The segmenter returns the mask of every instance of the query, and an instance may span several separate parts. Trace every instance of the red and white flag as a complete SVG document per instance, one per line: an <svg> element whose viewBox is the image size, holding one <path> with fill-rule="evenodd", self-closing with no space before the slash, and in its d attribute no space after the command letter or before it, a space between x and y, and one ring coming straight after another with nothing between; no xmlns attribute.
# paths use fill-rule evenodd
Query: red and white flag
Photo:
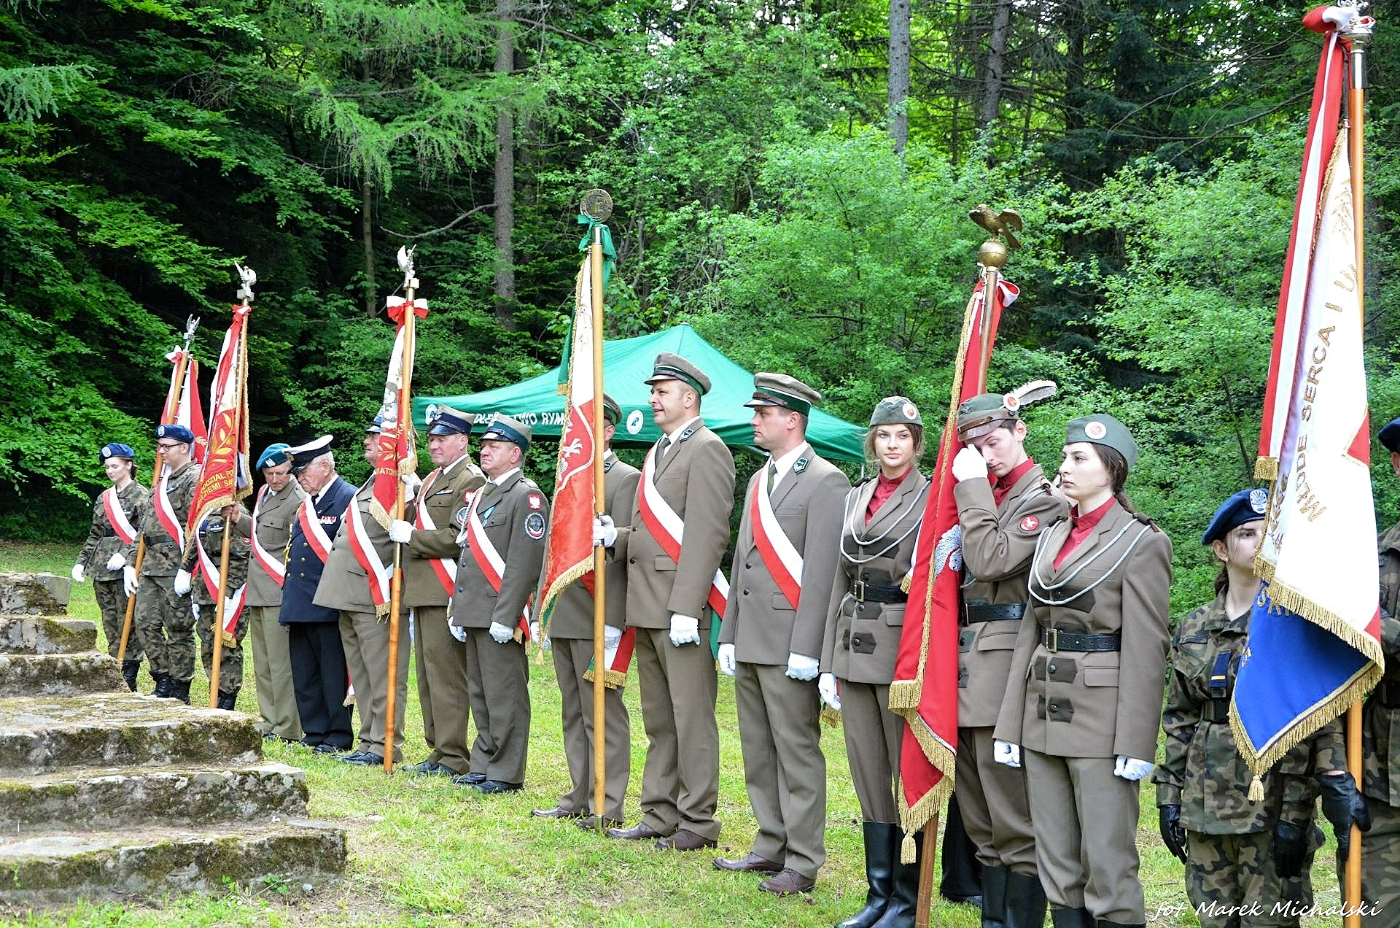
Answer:
<svg viewBox="0 0 1400 928"><path fill-rule="evenodd" d="M373 498L370 508L371 516L387 530L394 517L400 478L416 471L416 454L412 422L400 422L400 407L409 408L402 394L404 382L411 382L414 347L409 304L402 297L388 297L387 313L398 329L389 364L382 404L379 413L381 421L374 477ZM412 317L425 318L428 312L427 300L415 299L412 304Z"/></svg>
<svg viewBox="0 0 1400 928"><path fill-rule="evenodd" d="M198 388L199 368L197 360L190 354L185 368L183 380L177 384L181 361L187 354L185 349L177 347L167 354L166 358L172 362L172 374L165 407L166 413L163 422L182 425L189 429L195 438L192 459L195 463L202 463L206 456L208 441L207 427Z"/></svg>
<svg viewBox="0 0 1400 928"><path fill-rule="evenodd" d="M568 412L560 440L550 529L544 563L539 610L542 624L541 637L547 637L547 626L555 599L573 582L582 582L591 594L593 590L594 549L591 530L601 502L595 495L594 464L601 443L594 433L595 404L601 400L595 396L594 341L592 309L592 286L589 260L585 258L576 278L575 307L569 350L568 382L560 389L568 395Z"/></svg>
<svg viewBox="0 0 1400 928"><path fill-rule="evenodd" d="M898 798L906 839L901 853L905 862L914 862L916 849L913 836L924 827L952 792L957 741L958 611L962 572L960 519L953 489L952 460L960 448L956 424L957 406L978 394L983 326L989 326L986 340L989 353L1002 310L1020 295L1017 287L1000 280L989 308L986 303L983 284L979 280L965 313L949 406L929 496L919 532L903 628L888 707L906 718L900 774L903 789Z"/></svg>

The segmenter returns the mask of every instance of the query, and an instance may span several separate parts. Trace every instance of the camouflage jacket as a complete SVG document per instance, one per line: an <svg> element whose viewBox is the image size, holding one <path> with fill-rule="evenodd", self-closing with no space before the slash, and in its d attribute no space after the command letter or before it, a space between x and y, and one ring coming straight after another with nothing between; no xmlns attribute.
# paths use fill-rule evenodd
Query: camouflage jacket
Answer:
<svg viewBox="0 0 1400 928"><path fill-rule="evenodd" d="M1400 523L1384 533L1378 541L1382 647L1386 663L1385 676L1365 702L1363 709L1363 792L1370 798L1380 800L1394 807L1400 807L1400 743Z"/></svg>
<svg viewBox="0 0 1400 928"><path fill-rule="evenodd" d="M137 544L125 545L111 525L103 500L105 489L94 502L92 523L90 533L76 561L84 566L88 578L98 582L122 579L122 570L108 570L106 565L112 554L121 552L129 566L135 564ZM117 494L119 503L131 525L139 531L144 510L149 506L149 492L134 480Z"/></svg>
<svg viewBox="0 0 1400 928"><path fill-rule="evenodd" d="M229 544L228 578L225 587L225 597L231 596L247 581L251 559L251 542L252 518L240 505L235 530ZM199 544L207 554L217 569L221 560L225 519L216 511L202 521L198 529ZM202 576L196 576L192 583L191 594L195 603L201 606L212 606L214 601ZM183 568L194 574L200 555L192 545L182 564Z"/></svg>
<svg viewBox="0 0 1400 928"><path fill-rule="evenodd" d="M1164 759L1154 774L1158 805L1180 804L1182 827L1204 834L1247 834L1271 831L1279 819L1302 825L1310 821L1318 791L1313 775L1312 739L1295 747L1263 778L1265 800L1255 803L1246 798L1253 776L1237 748L1228 718L1229 701L1248 631L1249 613L1231 619L1226 615L1225 592L1181 620L1172 644L1171 669L1161 726L1166 734Z"/></svg>
<svg viewBox="0 0 1400 928"><path fill-rule="evenodd" d="M150 504L144 508L139 528L145 542L141 577L173 577L180 567L184 553L177 541L166 532L157 515L158 488L151 493ZM200 473L199 465L191 461L163 478L167 483L167 493L176 518L182 526L187 525L190 510Z"/></svg>

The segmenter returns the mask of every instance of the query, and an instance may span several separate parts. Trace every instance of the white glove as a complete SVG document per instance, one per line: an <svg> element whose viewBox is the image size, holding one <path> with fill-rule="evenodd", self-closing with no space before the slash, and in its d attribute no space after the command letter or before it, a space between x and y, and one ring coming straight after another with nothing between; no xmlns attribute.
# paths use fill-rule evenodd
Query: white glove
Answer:
<svg viewBox="0 0 1400 928"><path fill-rule="evenodd" d="M114 571L123 568L126 564L126 558L119 552L114 552L106 563L106 569Z"/></svg>
<svg viewBox="0 0 1400 928"><path fill-rule="evenodd" d="M447 621L449 631L458 642L465 643L467 640L467 633L466 629L452 624L450 618Z"/></svg>
<svg viewBox="0 0 1400 928"><path fill-rule="evenodd" d="M669 638L674 646L680 647L686 644L700 645L700 641L697 618L682 615L677 613L673 613L670 620Z"/></svg>
<svg viewBox="0 0 1400 928"><path fill-rule="evenodd" d="M604 663L606 667L611 667L622 636L622 629L615 628L611 626L605 626L604 632L605 646Z"/></svg>
<svg viewBox="0 0 1400 928"><path fill-rule="evenodd" d="M980 452L971 446L964 446L953 459L952 466L952 472L955 479L960 482L967 479L986 478L988 474L987 465Z"/></svg>
<svg viewBox="0 0 1400 928"><path fill-rule="evenodd" d="M540 640L541 629L539 621L531 621L529 624L529 635L531 640L538 641Z"/></svg>
<svg viewBox="0 0 1400 928"><path fill-rule="evenodd" d="M134 566L127 565L122 568L123 572L123 587L125 595L129 597L135 595L138 584L138 579Z"/></svg>
<svg viewBox="0 0 1400 928"><path fill-rule="evenodd" d="M593 527L593 542L594 546L612 547L616 543L617 531L612 518L606 514L595 515Z"/></svg>
<svg viewBox="0 0 1400 928"><path fill-rule="evenodd" d="M71 577L73 582L80 583L85 580L85 570L82 564L79 563L74 565L71 571Z"/></svg>
<svg viewBox="0 0 1400 928"><path fill-rule="evenodd" d="M806 682L817 678L820 665L818 659L799 654L795 652L790 652L786 672L786 676L795 680Z"/></svg>
<svg viewBox="0 0 1400 928"><path fill-rule="evenodd" d="M820 675L818 682L819 693L822 702L836 711L841 711L841 706L835 674L827 672Z"/></svg>
<svg viewBox="0 0 1400 928"><path fill-rule="evenodd" d="M736 664L735 645L731 643L721 643L718 648L717 658L720 671L729 676L733 677L736 673Z"/></svg>
<svg viewBox="0 0 1400 928"><path fill-rule="evenodd" d="M228 620L233 614L237 606L233 598L225 598L224 603L223 619L226 624Z"/></svg>
<svg viewBox="0 0 1400 928"><path fill-rule="evenodd" d="M1021 749L1019 745L994 738L994 761L999 764L1019 769L1022 765L1021 756Z"/></svg>
<svg viewBox="0 0 1400 928"><path fill-rule="evenodd" d="M422 481L416 474L410 473L401 478L405 486L405 500L413 500L421 486Z"/></svg>
<svg viewBox="0 0 1400 928"><path fill-rule="evenodd" d="M175 576L173 583L173 590L177 595L182 596L189 594L191 587L191 576L189 572L180 568Z"/></svg>
<svg viewBox="0 0 1400 928"><path fill-rule="evenodd" d="M408 544L414 531L413 525L407 521L399 520L395 520L391 522L388 532L391 541L401 544Z"/></svg>
<svg viewBox="0 0 1400 928"><path fill-rule="evenodd" d="M1117 755L1114 774L1119 777L1132 781L1138 781L1149 775L1155 767L1154 762L1135 759L1122 755Z"/></svg>
<svg viewBox="0 0 1400 928"><path fill-rule="evenodd" d="M489 633L491 638L498 643L503 644L511 640L513 636L513 630L502 624L493 621L489 629Z"/></svg>

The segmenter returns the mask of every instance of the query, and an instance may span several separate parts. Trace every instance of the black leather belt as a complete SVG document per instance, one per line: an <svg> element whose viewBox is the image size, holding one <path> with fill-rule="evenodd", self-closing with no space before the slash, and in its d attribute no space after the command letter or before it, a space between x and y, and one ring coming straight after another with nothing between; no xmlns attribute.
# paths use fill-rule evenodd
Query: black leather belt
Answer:
<svg viewBox="0 0 1400 928"><path fill-rule="evenodd" d="M895 603L904 603L908 601L908 595L897 586L884 586L873 584L862 580L858 580L853 583L851 591L858 602Z"/></svg>
<svg viewBox="0 0 1400 928"><path fill-rule="evenodd" d="M1376 687L1375 697L1384 708L1400 708L1400 682L1382 682Z"/></svg>
<svg viewBox="0 0 1400 928"><path fill-rule="evenodd" d="M1222 723L1228 721L1230 700L1226 698L1211 698L1202 706L1202 720L1213 723Z"/></svg>
<svg viewBox="0 0 1400 928"><path fill-rule="evenodd" d="M1118 651L1120 647L1120 636L1116 634L1095 634L1067 632L1054 627L1046 627L1040 624L1039 629L1041 643L1051 652L1066 651L1087 652L1100 651Z"/></svg>
<svg viewBox="0 0 1400 928"><path fill-rule="evenodd" d="M102 533L102 537L116 537L116 531L110 527L105 527Z"/></svg>
<svg viewBox="0 0 1400 928"><path fill-rule="evenodd" d="M1004 621L1019 620L1024 616L1026 604L1022 603L996 604L975 603L964 604L960 616L960 624L966 625L989 621Z"/></svg>

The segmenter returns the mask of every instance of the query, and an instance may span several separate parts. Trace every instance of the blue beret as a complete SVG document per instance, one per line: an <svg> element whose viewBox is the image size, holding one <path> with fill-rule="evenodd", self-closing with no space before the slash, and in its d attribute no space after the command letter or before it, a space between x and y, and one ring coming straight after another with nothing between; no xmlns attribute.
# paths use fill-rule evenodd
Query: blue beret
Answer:
<svg viewBox="0 0 1400 928"><path fill-rule="evenodd" d="M156 427L156 439L169 439L191 445L194 441L194 436L190 429L180 424L163 424Z"/></svg>
<svg viewBox="0 0 1400 928"><path fill-rule="evenodd" d="M430 405L426 411L426 421L429 427L428 432L429 436L436 435L459 434L470 435L474 424L474 416L448 406L440 405Z"/></svg>
<svg viewBox="0 0 1400 928"><path fill-rule="evenodd" d="M1241 524L1264 519L1268 506L1268 491L1264 489L1246 489L1233 494L1218 509L1202 538L1202 545L1209 545L1214 541L1223 539L1226 534Z"/></svg>
<svg viewBox="0 0 1400 928"><path fill-rule="evenodd" d="M1392 453L1400 453L1400 417L1392 420L1380 430L1377 437L1381 444Z"/></svg>
<svg viewBox="0 0 1400 928"><path fill-rule="evenodd" d="M256 469L260 470L270 466L274 467L290 461L292 457L288 453L290 446L286 443L278 443L270 444L262 453L258 459Z"/></svg>
<svg viewBox="0 0 1400 928"><path fill-rule="evenodd" d="M109 459L114 457L119 458L124 458L134 461L135 453L131 447L125 444L113 442L103 446L99 453L100 459L104 464Z"/></svg>

